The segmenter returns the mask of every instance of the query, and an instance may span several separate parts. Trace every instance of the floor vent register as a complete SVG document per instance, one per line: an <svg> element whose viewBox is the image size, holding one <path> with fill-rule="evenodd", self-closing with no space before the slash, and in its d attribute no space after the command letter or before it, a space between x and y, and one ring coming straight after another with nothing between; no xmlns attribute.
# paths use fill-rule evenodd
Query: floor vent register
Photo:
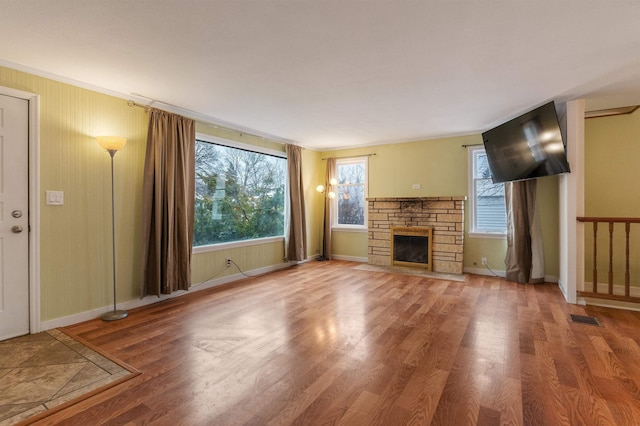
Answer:
<svg viewBox="0 0 640 426"><path fill-rule="evenodd" d="M580 315L571 314L570 316L573 322L586 324L598 326L602 326L601 325L595 317Z"/></svg>

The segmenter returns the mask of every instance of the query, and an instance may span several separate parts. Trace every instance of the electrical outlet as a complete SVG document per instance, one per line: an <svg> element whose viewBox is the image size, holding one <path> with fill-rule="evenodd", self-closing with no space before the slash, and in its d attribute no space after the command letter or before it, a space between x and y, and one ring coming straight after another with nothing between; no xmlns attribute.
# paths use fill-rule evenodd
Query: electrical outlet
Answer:
<svg viewBox="0 0 640 426"><path fill-rule="evenodd" d="M487 265L487 259L486 257L482 257L481 260L482 265Z"/></svg>
<svg viewBox="0 0 640 426"><path fill-rule="evenodd" d="M231 262L232 262L231 258L226 258L226 265L227 267L231 266Z"/></svg>

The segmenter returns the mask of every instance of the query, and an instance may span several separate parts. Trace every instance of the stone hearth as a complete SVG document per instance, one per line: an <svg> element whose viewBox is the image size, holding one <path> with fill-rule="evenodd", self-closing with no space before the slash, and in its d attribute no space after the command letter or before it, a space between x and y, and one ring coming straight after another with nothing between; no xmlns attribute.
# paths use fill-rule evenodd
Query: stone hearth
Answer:
<svg viewBox="0 0 640 426"><path fill-rule="evenodd" d="M432 227L432 271L437 272L463 274L464 209L465 196L457 197L396 198L368 198L368 263L373 265L390 266L390 233L391 227Z"/></svg>

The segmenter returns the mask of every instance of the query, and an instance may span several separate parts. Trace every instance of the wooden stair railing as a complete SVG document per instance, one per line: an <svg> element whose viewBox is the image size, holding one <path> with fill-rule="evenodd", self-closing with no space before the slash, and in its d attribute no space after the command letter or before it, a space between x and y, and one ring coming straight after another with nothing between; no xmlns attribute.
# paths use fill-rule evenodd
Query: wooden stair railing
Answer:
<svg viewBox="0 0 640 426"><path fill-rule="evenodd" d="M577 217L577 222L589 223L593 223L593 282L591 291L578 291L579 296L639 303L640 303L640 297L630 295L630 281L629 264L630 252L629 247L631 223L640 223L640 218L600 217ZM626 242L625 240L626 252L624 282L624 295L614 293L613 274L613 242L614 224L618 223L625 223ZM598 285L597 256L597 235L599 223L608 223L609 237L609 257L608 284L607 293L599 292Z"/></svg>

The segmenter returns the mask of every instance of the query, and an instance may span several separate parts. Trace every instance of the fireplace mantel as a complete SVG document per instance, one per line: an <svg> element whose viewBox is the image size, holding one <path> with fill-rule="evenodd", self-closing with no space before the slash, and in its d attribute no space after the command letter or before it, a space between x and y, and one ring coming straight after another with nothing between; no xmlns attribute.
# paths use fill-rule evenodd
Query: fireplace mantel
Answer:
<svg viewBox="0 0 640 426"><path fill-rule="evenodd" d="M394 197L367 198L368 204L368 263L383 266L390 266L390 233L391 227L431 227L433 231L432 236L433 243L432 250L433 271L438 272L463 274L464 210L464 203L467 197L463 196L451 196L449 197Z"/></svg>

